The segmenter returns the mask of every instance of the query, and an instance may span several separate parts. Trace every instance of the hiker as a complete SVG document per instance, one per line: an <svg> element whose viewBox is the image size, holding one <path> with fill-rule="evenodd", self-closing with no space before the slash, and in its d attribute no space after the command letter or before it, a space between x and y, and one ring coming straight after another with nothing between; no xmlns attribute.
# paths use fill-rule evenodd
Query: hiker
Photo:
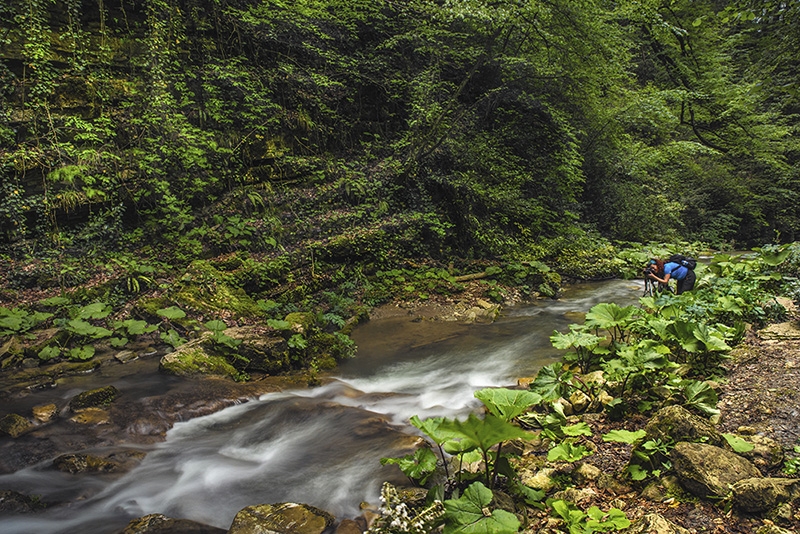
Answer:
<svg viewBox="0 0 800 534"><path fill-rule="evenodd" d="M648 259L648 261L643 270L643 274L645 281L645 295L654 295L654 293L669 290L667 285L659 283L656 288L656 280L651 280L650 275L663 278L664 274L664 263L662 260L655 258Z"/></svg>
<svg viewBox="0 0 800 534"><path fill-rule="evenodd" d="M654 273L647 274L650 279L659 282L660 287L668 287L668 283L670 279L675 279L677 282L676 294L679 295L686 291L691 291L694 287L696 276L694 272L696 261L681 255L673 255L664 263L663 276L659 277Z"/></svg>

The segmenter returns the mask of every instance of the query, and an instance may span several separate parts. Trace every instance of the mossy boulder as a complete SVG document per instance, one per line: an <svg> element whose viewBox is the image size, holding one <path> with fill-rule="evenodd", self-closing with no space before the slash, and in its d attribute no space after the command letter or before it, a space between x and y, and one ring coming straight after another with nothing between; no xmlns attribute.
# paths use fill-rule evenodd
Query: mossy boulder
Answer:
<svg viewBox="0 0 800 534"><path fill-rule="evenodd" d="M762 475L753 464L744 458L726 449L702 443L679 442L674 447L669 456L682 486L688 491L701 498L724 498L730 493L732 485L742 480L753 478L758 478Z"/></svg>
<svg viewBox="0 0 800 534"><path fill-rule="evenodd" d="M119 468L118 464L107 459L96 456L85 454L63 454L54 459L52 464L54 468L60 471L72 474L92 472L111 472L115 471Z"/></svg>
<svg viewBox="0 0 800 534"><path fill-rule="evenodd" d="M91 390L85 391L72 398L68 406L72 412L78 412L83 409L105 407L110 405L119 395L119 390L110 384L109 386L98 388Z"/></svg>
<svg viewBox="0 0 800 534"><path fill-rule="evenodd" d="M324 511L308 505L292 503L279 503L275 504L265 504L246 507L237 513L227 534L250 534L254 533L273 534L321 534L330 528L334 522L334 517Z"/></svg>
<svg viewBox="0 0 800 534"><path fill-rule="evenodd" d="M774 508L780 504L800 499L800 480L785 478L750 478L739 481L732 486L733 496L733 501L737 508L747 513L756 513L765 512Z"/></svg>
<svg viewBox="0 0 800 534"><path fill-rule="evenodd" d="M0 490L0 514L16 514L33 512L43 507L37 500L31 497L12 490Z"/></svg>
<svg viewBox="0 0 800 534"><path fill-rule="evenodd" d="M174 534L178 533L183 534L225 534L227 530L196 522L188 519L176 519L170 518L161 514L151 514L130 521L120 534Z"/></svg>
<svg viewBox="0 0 800 534"><path fill-rule="evenodd" d="M648 439L659 439L663 442L677 442L681 441L692 442L702 441L708 444L723 447L727 446L726 440L713 424L707 420L695 415L680 405L672 405L659 410L651 419L645 427Z"/></svg>
<svg viewBox="0 0 800 534"><path fill-rule="evenodd" d="M0 434L5 434L13 438L19 437L33 428L32 422L25 418L15 413L9 413L0 420Z"/></svg>
<svg viewBox="0 0 800 534"><path fill-rule="evenodd" d="M249 326L230 328L224 331L224 334L236 340L241 342L236 348L236 352L242 357L249 361L246 367L247 371L257 371L269 374L279 374L291 370L292 364L290 349L286 340L282 337L280 332L264 325ZM204 346L206 351L212 351L216 349L207 343Z"/></svg>
<svg viewBox="0 0 800 534"><path fill-rule="evenodd" d="M242 289L233 285L229 282L225 273L215 268L210 262L203 260L198 260L191 263L172 289L167 294L179 307L193 310L204 315L215 316L224 316L231 315L238 318L255 318L263 316L263 312L256 302Z"/></svg>
<svg viewBox="0 0 800 534"><path fill-rule="evenodd" d="M179 376L190 377L201 375L217 376L239 380L241 376L241 372L228 362L224 356L212 354L203 346L205 339L201 338L180 346L174 351L165 355L160 359L160 371Z"/></svg>

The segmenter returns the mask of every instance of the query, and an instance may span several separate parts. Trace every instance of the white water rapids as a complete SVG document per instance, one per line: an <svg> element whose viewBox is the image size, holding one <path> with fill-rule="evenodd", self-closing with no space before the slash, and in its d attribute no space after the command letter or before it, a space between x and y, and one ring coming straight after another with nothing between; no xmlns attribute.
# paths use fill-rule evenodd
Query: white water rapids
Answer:
<svg viewBox="0 0 800 534"><path fill-rule="evenodd" d="M518 377L529 376L559 356L548 341L555 328L563 332L574 319L568 312L585 312L598 302L635 303L641 294L641 283L616 281L571 287L561 300L508 309L493 325L465 325L401 319L368 322L353 333L359 349L358 357L343 364L334 380L319 388L275 393L173 426L165 442L145 448L146 456L138 466L121 477L88 474L72 475L54 470L45 462L0 477L0 488L41 496L43 501L57 503L38 513L0 516L0 532L7 534L109 534L121 530L130 519L153 513L192 520L228 529L237 511L249 505L293 501L323 508L340 518L358 516L361 501L376 503L383 479L403 480L395 467L381 467L380 457L405 454L416 430L407 423L412 415L462 417L480 405L472 393L484 387L513 385Z"/></svg>

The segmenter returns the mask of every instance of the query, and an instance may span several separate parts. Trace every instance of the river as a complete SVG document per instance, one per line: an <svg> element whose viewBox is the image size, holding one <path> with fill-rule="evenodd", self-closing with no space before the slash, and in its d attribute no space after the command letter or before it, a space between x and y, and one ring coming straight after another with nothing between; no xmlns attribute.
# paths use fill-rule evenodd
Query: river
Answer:
<svg viewBox="0 0 800 534"><path fill-rule="evenodd" d="M585 312L598 302L636 303L643 292L641 283L622 280L570 286L561 299L510 308L493 324L470 325L426 321L412 322L406 317L389 318L360 325L352 335L359 348L357 357L344 363L321 387L274 393L172 426L164 442L134 446L147 456L125 475L93 474L70 475L51 468L52 458L0 477L0 488L41 496L42 502L53 503L44 512L0 516L0 532L7 534L110 534L123 529L130 519L153 513L188 519L227 529L238 511L248 505L291 501L305 503L327 510L340 519L359 515L361 502L376 503L383 480L403 481L396 467L381 467L379 458L407 453L417 432L407 422L412 415L462 417L480 405L472 394L480 388L515 385L517 378L534 375L539 368L558 359L559 353L550 346L549 336L576 321L574 313ZM159 388L169 387L169 380L159 382Z"/></svg>

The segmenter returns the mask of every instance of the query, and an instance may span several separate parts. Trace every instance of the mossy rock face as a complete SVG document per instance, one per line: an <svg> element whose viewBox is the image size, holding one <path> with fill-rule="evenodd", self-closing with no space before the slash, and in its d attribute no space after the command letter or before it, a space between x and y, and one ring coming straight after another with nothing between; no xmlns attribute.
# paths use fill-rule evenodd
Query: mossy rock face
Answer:
<svg viewBox="0 0 800 534"><path fill-rule="evenodd" d="M158 322L164 319L158 314L158 310L165 309L178 304L171 299L163 297L157 298L147 298L139 300L135 306L137 312L147 318L152 322ZM197 321L188 317L171 319L170 318L169 323L186 331L197 330L199 326Z"/></svg>
<svg viewBox="0 0 800 534"><path fill-rule="evenodd" d="M354 345L345 343L342 338L334 334L324 333L318 333L311 338L309 345L310 352L317 360L321 368L331 368L335 367L337 362L350 358L354 355Z"/></svg>
<svg viewBox="0 0 800 534"><path fill-rule="evenodd" d="M246 370L251 371L257 371L269 374L279 374L291 370L292 364L290 349L286 341L278 331L263 325L250 326L225 329L225 335L242 342L236 347L236 352L249 361ZM206 351L214 349L206 343L204 347Z"/></svg>
<svg viewBox="0 0 800 534"><path fill-rule="evenodd" d="M255 318L263 316L263 312L256 303L243 289L229 285L226 281L226 275L211 265L208 261L198 260L191 263L184 274L177 283L174 291L170 291L169 297L176 302L179 307L185 307L204 314L216 316L231 313L236 317L247 318Z"/></svg>
<svg viewBox="0 0 800 534"><path fill-rule="evenodd" d="M15 439L33 428L33 424L27 419L15 413L9 413L0 420L0 434L6 434Z"/></svg>
<svg viewBox="0 0 800 534"><path fill-rule="evenodd" d="M104 407L110 405L119 395L119 390L113 386L108 386L83 392L74 397L69 403L70 411L75 412L88 408Z"/></svg>
<svg viewBox="0 0 800 534"><path fill-rule="evenodd" d="M201 375L218 376L239 380L242 374L235 368L222 356L210 354L203 345L204 339L199 339L182 345L172 352L162 357L160 364L160 371L179 376L190 377Z"/></svg>
<svg viewBox="0 0 800 534"><path fill-rule="evenodd" d="M284 320L291 324L291 330L296 333L306 334L310 332L315 323L316 319L314 314L309 312L294 312L287 315Z"/></svg>

